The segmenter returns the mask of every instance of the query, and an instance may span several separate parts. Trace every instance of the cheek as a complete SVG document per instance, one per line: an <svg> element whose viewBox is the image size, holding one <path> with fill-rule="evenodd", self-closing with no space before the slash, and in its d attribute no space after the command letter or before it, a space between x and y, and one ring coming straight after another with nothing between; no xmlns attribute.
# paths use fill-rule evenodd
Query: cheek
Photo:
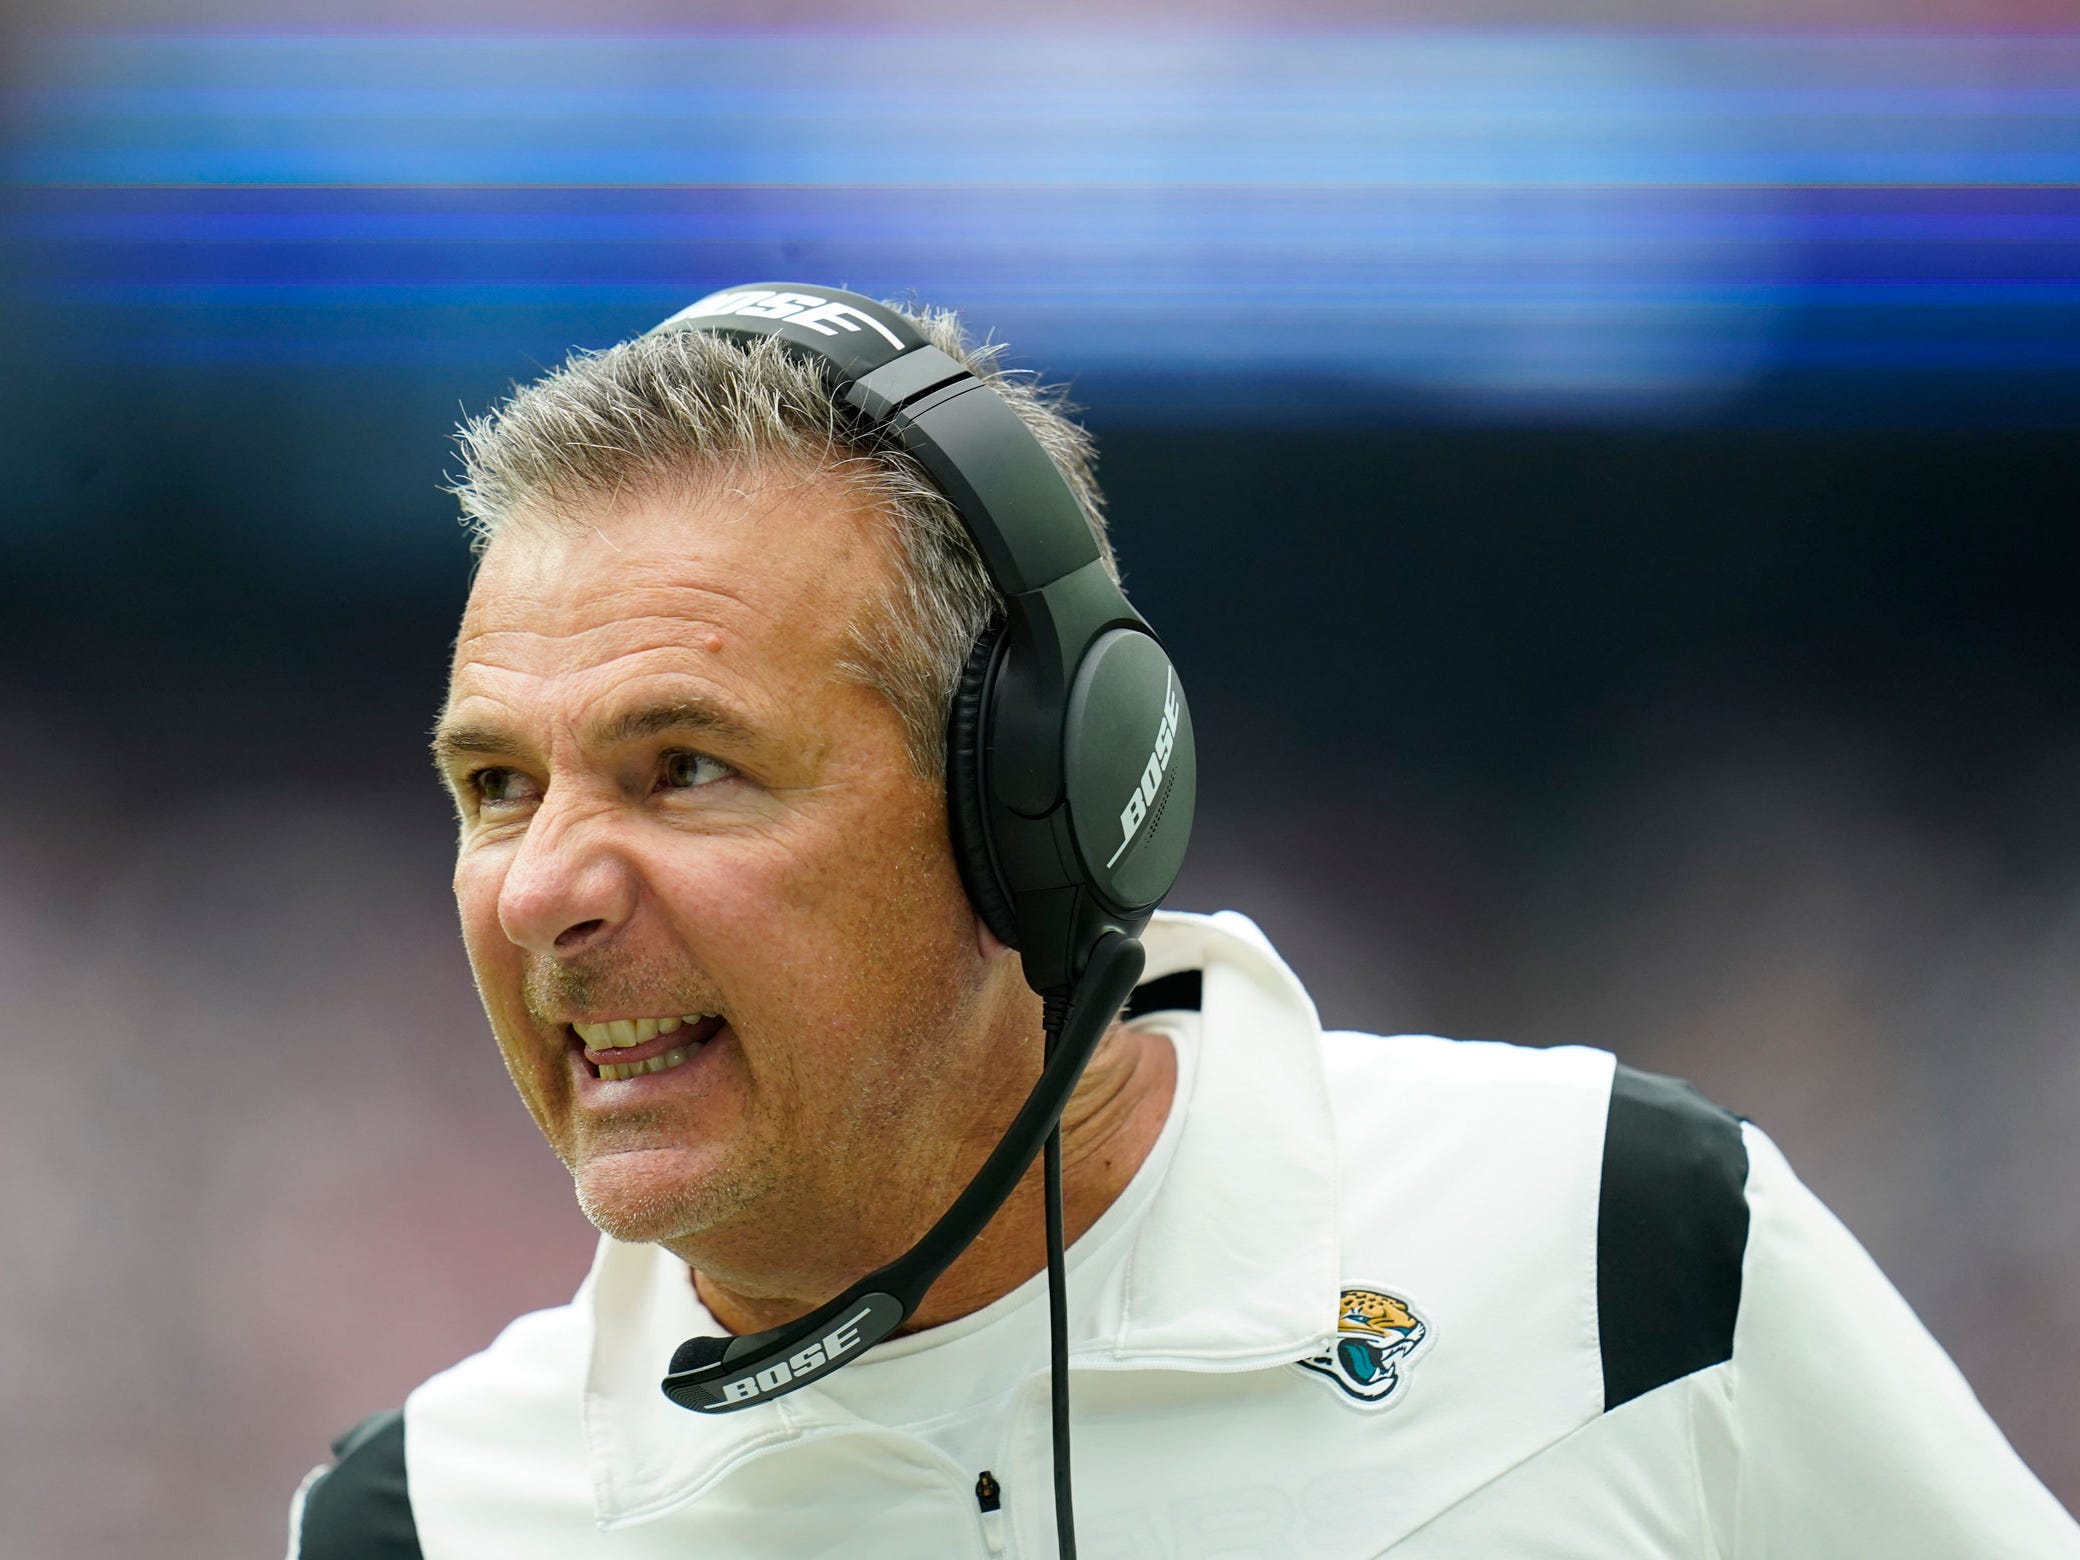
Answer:
<svg viewBox="0 0 2080 1560"><path fill-rule="evenodd" d="M833 830L814 856L796 863L796 869L774 886L777 911L795 920L820 922L833 941L862 950L936 945L952 912L966 908L947 842L929 820L891 807L849 829Z"/></svg>
<svg viewBox="0 0 2080 1560"><path fill-rule="evenodd" d="M517 1083L522 1072L541 1065L541 1059L526 1050L516 1056L512 1037L530 1032L531 1026L523 993L525 954L505 934L498 915L499 894L504 877L502 863L484 856L466 858L457 865L453 885L463 943L482 1005Z"/></svg>
<svg viewBox="0 0 2080 1560"><path fill-rule="evenodd" d="M881 1029L932 1023L948 999L963 994L979 975L971 914L944 838L923 823L913 822L897 829L882 829L870 840L855 842L839 867L809 889L823 907L832 976L842 985L832 999L859 1004Z"/></svg>
<svg viewBox="0 0 2080 1560"><path fill-rule="evenodd" d="M565 1152L569 1083L562 1054L537 1045L523 995L524 955L505 935L498 917L499 893L505 877L502 863L492 855L480 854L460 859L452 882L464 944L482 1005L509 1076L538 1127L561 1154Z"/></svg>
<svg viewBox="0 0 2080 1560"><path fill-rule="evenodd" d="M861 1017L899 990L913 999L920 979L946 980L949 950L974 951L974 939L966 901L946 845L925 820L889 827L894 809L825 822L741 849L687 854L653 877L691 954L738 998L771 1014L813 1024L825 1034L853 1027L839 1017L845 1011Z"/></svg>
<svg viewBox="0 0 2080 1560"><path fill-rule="evenodd" d="M511 962L517 951L504 934L498 918L499 895L504 876L501 864L478 852L459 859L452 882L465 949L482 987L488 974Z"/></svg>

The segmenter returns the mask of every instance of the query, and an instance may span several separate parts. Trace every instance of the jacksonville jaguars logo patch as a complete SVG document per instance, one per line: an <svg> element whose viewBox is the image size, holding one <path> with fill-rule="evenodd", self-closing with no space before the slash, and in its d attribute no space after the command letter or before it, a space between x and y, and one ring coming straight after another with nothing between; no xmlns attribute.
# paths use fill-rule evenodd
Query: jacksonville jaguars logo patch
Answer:
<svg viewBox="0 0 2080 1560"><path fill-rule="evenodd" d="M1430 1328L1406 1300L1376 1288L1347 1288L1342 1291L1335 1339L1326 1352L1295 1362L1298 1367L1326 1377L1351 1398L1369 1404L1379 1404L1394 1396L1415 1353L1427 1340Z"/></svg>

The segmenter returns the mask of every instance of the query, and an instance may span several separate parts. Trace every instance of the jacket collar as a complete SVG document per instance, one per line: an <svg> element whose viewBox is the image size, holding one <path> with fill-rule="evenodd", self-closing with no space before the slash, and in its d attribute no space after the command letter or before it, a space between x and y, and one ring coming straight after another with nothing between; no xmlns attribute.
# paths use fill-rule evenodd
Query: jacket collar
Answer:
<svg viewBox="0 0 2080 1560"><path fill-rule="evenodd" d="M1333 1329L1340 1264L1335 1145L1315 1009L1298 980L1248 918L1227 911L1215 916L1159 913L1143 936L1148 961L1142 984L1194 969L1203 971L1199 1046L1176 1157L1137 1227L1106 1336L1075 1354L1076 1368L1246 1370L1291 1362L1317 1351ZM658 1386L673 1350L689 1335L722 1331L698 1300L683 1263L662 1249L603 1240L574 1304L590 1346L582 1415L598 1521L604 1529L644 1522L682 1506L743 1460L776 1446L858 1428L860 1421L814 1387L726 1416L690 1414L665 1399Z"/></svg>

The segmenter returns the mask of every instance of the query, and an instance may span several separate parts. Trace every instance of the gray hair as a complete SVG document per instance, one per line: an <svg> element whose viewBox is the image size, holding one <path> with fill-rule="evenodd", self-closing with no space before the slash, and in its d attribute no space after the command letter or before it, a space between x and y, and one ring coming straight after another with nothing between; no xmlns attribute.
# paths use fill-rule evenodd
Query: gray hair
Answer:
<svg viewBox="0 0 2080 1560"><path fill-rule="evenodd" d="M1003 602L956 510L909 455L852 427L813 366L769 337L748 345L706 331L677 331L639 337L603 351L576 351L552 373L515 391L493 412L467 420L455 435L465 470L452 484L478 554L516 518L566 519L582 508L763 469L842 480L882 516L896 583L890 598L851 623L840 675L885 695L902 722L912 761L927 779L943 774L946 713L974 642L1002 614ZM1108 571L1118 578L1092 468L1095 452L1088 432L1070 419L1059 391L1001 366L1002 344L972 343L951 311L899 309L935 346L959 360L1013 409L1064 478L1099 541Z"/></svg>

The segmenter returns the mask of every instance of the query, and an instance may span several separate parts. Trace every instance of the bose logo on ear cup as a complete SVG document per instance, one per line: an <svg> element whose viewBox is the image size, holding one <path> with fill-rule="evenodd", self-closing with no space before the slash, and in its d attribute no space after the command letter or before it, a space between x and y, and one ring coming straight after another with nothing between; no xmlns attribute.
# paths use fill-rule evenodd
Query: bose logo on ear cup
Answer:
<svg viewBox="0 0 2080 1560"><path fill-rule="evenodd" d="M845 302L799 292L752 289L717 293L699 301L666 320L658 329L691 319L733 315L784 320L830 337L840 329L855 333L864 325L874 329L900 351L907 344L875 317Z"/></svg>
<svg viewBox="0 0 2080 1560"><path fill-rule="evenodd" d="M1152 750L1137 787L1130 795L1120 815L1123 837L1120 844L1106 864L1109 869L1131 844L1147 815L1172 757L1180 708L1179 696L1173 669L1167 680L1163 715Z"/></svg>

